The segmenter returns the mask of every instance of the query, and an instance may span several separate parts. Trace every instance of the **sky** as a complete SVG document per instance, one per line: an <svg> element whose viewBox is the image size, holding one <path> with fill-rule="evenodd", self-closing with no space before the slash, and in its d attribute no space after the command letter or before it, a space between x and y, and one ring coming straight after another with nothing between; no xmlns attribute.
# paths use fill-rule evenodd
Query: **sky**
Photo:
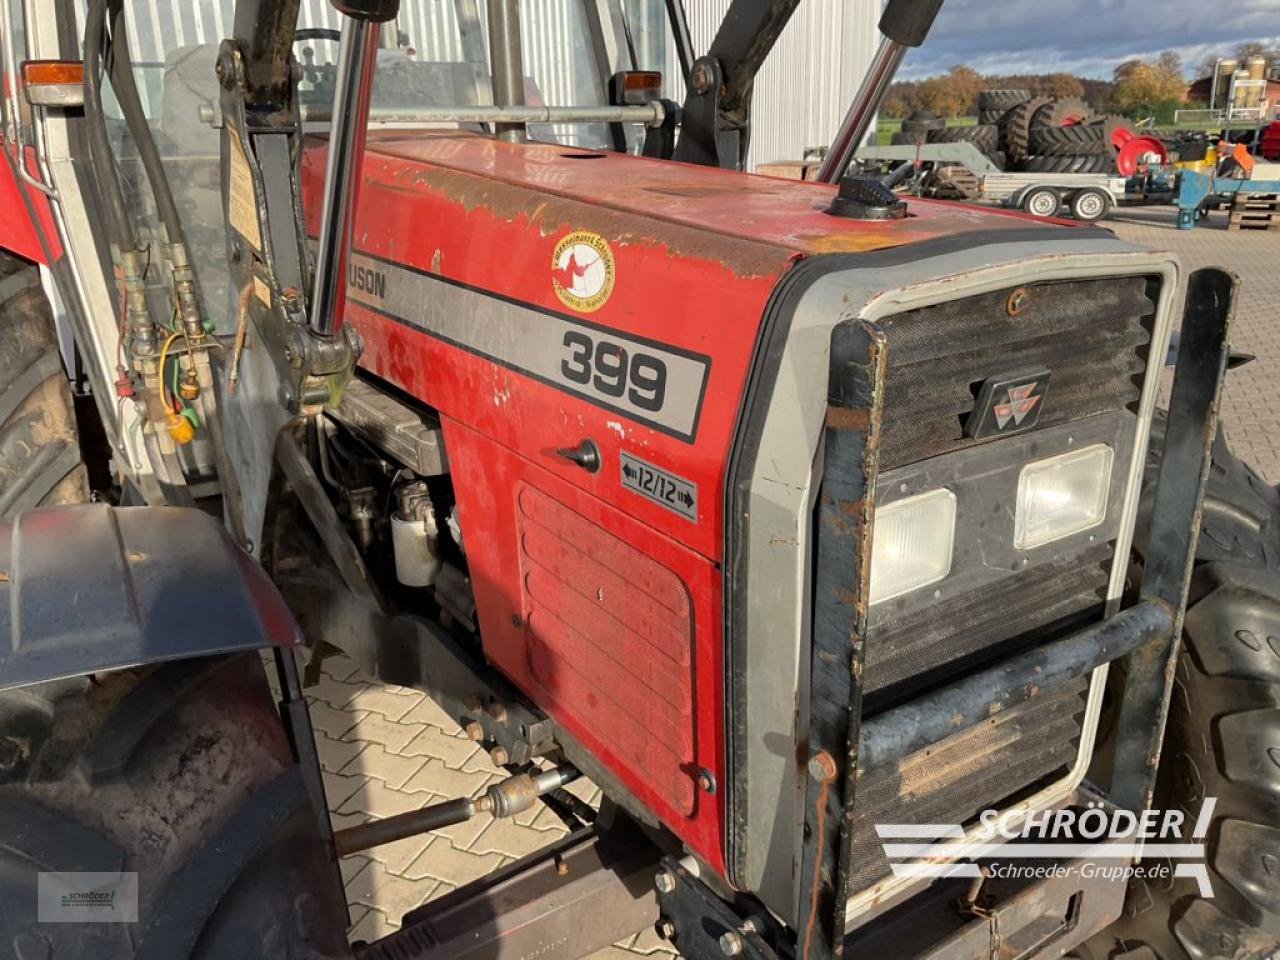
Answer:
<svg viewBox="0 0 1280 960"><path fill-rule="evenodd" d="M1209 54L1228 53L1239 42L1250 40L1280 44L1280 0L994 0L946 0L925 45L908 53L899 79L916 79L944 72L959 62L985 73L997 74L1067 72L1090 77L1109 78L1115 66L1127 59L1152 56L1170 48L1180 53L1189 69Z"/></svg>

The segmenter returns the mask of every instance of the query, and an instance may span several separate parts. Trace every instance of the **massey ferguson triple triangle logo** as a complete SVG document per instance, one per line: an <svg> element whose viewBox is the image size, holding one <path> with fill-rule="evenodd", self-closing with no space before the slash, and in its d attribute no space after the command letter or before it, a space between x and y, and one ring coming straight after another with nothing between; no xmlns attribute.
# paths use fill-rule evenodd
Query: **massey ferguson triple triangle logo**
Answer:
<svg viewBox="0 0 1280 960"><path fill-rule="evenodd" d="M992 409L997 421L997 428L1002 431L1012 419L1015 426L1021 426L1024 420L1034 409L1041 399L1040 395L1035 394L1036 382L1015 387L1009 387L1007 391L1008 402L995 404Z"/></svg>
<svg viewBox="0 0 1280 960"><path fill-rule="evenodd" d="M979 391L977 400L966 425L966 434L974 439L1023 431L1036 425L1044 405L1051 373L1042 368L1014 374L995 375L984 381Z"/></svg>

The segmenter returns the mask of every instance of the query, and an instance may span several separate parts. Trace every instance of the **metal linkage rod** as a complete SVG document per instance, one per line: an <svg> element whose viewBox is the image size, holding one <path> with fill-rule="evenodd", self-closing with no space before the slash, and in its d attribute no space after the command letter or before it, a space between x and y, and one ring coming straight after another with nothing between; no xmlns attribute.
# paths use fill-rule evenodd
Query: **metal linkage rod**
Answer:
<svg viewBox="0 0 1280 960"><path fill-rule="evenodd" d="M651 127L661 127L667 115L661 102L654 101L644 105L563 107L529 105L508 107L482 106L432 107L417 109L395 108L370 108L367 125L372 128L382 125L414 125L432 123L638 123ZM303 122L330 122L334 113L328 106L302 105L299 109ZM217 110L209 105L202 105L199 116L202 122L221 127L222 120Z"/></svg>
<svg viewBox="0 0 1280 960"><path fill-rule="evenodd" d="M559 789L581 776L574 767L563 766L533 774L521 774L491 786L483 795L475 799L459 798L339 831L334 834L338 855L342 856L468 820L481 812L487 812L496 817L509 817L529 809L538 797Z"/></svg>

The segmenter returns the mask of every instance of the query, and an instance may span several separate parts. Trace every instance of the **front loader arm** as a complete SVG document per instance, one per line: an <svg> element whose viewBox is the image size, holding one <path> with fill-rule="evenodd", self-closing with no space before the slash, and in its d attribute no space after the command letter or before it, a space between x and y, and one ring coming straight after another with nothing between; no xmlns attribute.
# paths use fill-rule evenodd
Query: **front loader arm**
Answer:
<svg viewBox="0 0 1280 960"><path fill-rule="evenodd" d="M357 178L351 175L359 166L379 23L396 15L398 0L334 4L350 18L344 37L335 104L341 105L354 84L356 114L336 108L329 139L339 146L329 167L319 249L324 252L317 265L309 250L300 182L302 130L297 90L298 72L292 52L300 0L239 0L235 9L233 37L222 42L217 62L222 122L221 173L230 278L237 294L236 333L228 360L228 450L241 492L244 530L251 544L259 542L273 466L276 436L291 419L338 405L361 352L359 336L341 324L343 278Z"/></svg>

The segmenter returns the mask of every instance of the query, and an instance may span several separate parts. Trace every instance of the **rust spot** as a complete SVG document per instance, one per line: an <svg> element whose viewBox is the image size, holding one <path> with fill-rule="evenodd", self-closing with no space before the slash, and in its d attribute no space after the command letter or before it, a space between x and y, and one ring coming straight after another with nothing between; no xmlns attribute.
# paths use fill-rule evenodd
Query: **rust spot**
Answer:
<svg viewBox="0 0 1280 960"><path fill-rule="evenodd" d="M379 158L382 175L372 177L367 185L375 190L406 190L416 196L432 191L470 212L486 212L509 222L523 222L537 227L546 236L575 229L591 229L613 243L665 247L669 255L714 262L742 278L765 277L780 273L795 254L775 244L725 235L654 217L645 217L632 210L586 202L569 195L574 185L544 182L533 184L500 179L501 162L492 170L462 168L471 152L451 150L466 143L455 130L444 135L423 133L398 142L369 142L367 167ZM538 163L537 149L520 151L524 163ZM600 162L613 162L617 158L607 157Z"/></svg>
<svg viewBox="0 0 1280 960"><path fill-rule="evenodd" d="M840 587L833 588L833 594L836 601L842 605L854 608L856 607L856 595L853 591Z"/></svg>
<svg viewBox="0 0 1280 960"><path fill-rule="evenodd" d="M832 429L866 433L870 428L870 411L866 408L860 408L829 406L827 411L826 426Z"/></svg>
<svg viewBox="0 0 1280 960"><path fill-rule="evenodd" d="M1006 301L1005 308L1009 316L1014 317L1020 315L1027 306L1030 299L1030 293L1026 287L1019 287L1012 290Z"/></svg>
<svg viewBox="0 0 1280 960"><path fill-rule="evenodd" d="M837 502L836 506L840 513L853 519L860 522L865 520L866 514L866 502L862 500L851 501L847 500Z"/></svg>

